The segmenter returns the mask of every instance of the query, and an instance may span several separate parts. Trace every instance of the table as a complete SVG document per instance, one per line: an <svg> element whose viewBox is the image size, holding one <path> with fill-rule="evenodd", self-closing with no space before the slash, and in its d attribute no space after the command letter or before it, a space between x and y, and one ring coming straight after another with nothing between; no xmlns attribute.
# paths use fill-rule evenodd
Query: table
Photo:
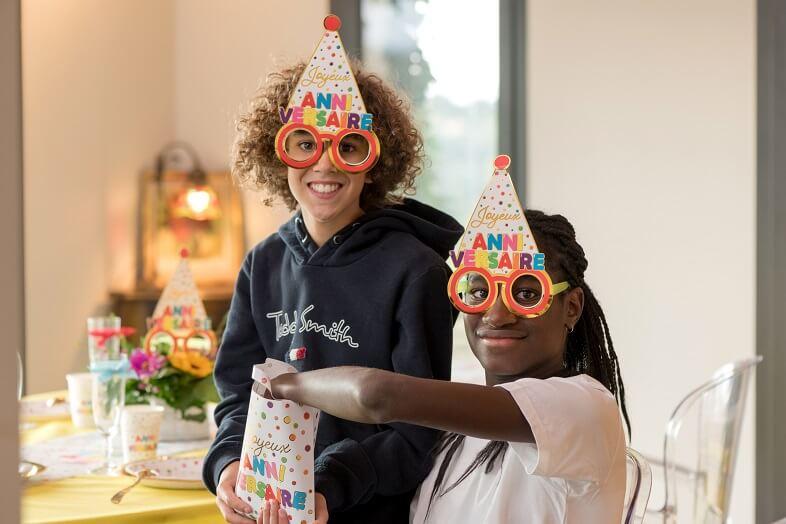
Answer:
<svg viewBox="0 0 786 524"><path fill-rule="evenodd" d="M214 502L214 496L205 489L199 490L168 490L138 485L117 506L109 501L112 495L133 481L132 477L103 477L86 475L62 480L38 483L29 482L24 489L21 503L22 523L111 523L115 524L140 523L180 523L211 524L224 522ZM20 441L25 445L84 432L73 427L70 420L56 420L37 424L34 428L23 430L20 435ZM27 398L46 398L65 395L63 391L33 396Z"/></svg>

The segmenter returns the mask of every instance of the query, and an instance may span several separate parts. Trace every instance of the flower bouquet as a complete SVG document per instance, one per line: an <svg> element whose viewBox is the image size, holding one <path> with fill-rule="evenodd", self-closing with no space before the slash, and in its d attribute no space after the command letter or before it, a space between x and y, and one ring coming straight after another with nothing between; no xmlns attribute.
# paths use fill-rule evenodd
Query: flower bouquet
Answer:
<svg viewBox="0 0 786 524"><path fill-rule="evenodd" d="M126 404L156 403L155 399L159 399L178 412L183 420L202 422L206 420L206 403L219 401L212 377L213 359L199 350L174 348L165 342L152 343L152 350L137 348L132 351L129 360L136 377L127 381L126 390Z"/></svg>

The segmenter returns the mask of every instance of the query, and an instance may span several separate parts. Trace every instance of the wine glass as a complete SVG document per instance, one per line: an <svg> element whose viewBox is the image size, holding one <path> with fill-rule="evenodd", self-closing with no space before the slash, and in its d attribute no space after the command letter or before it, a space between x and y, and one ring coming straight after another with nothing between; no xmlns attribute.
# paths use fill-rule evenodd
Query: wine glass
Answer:
<svg viewBox="0 0 786 524"><path fill-rule="evenodd" d="M114 360L120 358L120 341L119 337L121 326L121 318L117 316L111 315L110 316L88 317L87 322L89 359L91 363L98 361L109 360Z"/></svg>
<svg viewBox="0 0 786 524"><path fill-rule="evenodd" d="M92 396L93 416L96 426L105 438L106 446L106 461L102 466L91 471L91 473L102 475L120 475L119 461L113 461L114 456L112 442L119 429L120 413L125 402L125 380L124 371L128 364L126 356L122 354L119 337L121 333L121 319L117 315L91 317L87 319L89 357L90 361L90 369L93 374L93 385Z"/></svg>
<svg viewBox="0 0 786 524"><path fill-rule="evenodd" d="M120 414L125 402L125 376L121 373L114 373L110 371L94 372L93 377L92 404L93 415L96 426L105 438L106 448L105 463L98 468L91 470L92 474L116 476L120 474L119 468L120 464L113 460L114 456L112 442L119 428Z"/></svg>

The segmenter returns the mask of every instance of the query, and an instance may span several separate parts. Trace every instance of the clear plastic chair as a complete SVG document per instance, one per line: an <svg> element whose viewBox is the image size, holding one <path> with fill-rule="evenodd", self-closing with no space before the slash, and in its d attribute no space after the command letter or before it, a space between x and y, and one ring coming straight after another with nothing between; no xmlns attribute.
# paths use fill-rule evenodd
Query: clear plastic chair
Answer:
<svg viewBox="0 0 786 524"><path fill-rule="evenodd" d="M662 508L647 511L659 514L665 523L676 523L678 515L678 479L682 477L692 482L693 500L692 516L688 508L680 513L681 521L700 524L723 523L727 520L740 434L751 376L763 357L757 356L726 364L717 370L709 381L695 389L679 402L667 423L664 441L663 462L648 459L663 469L664 502ZM697 442L691 443L679 439L684 422L693 421L692 416L696 416ZM695 469L678 464L677 451L680 446L684 448L695 448Z"/></svg>
<svg viewBox="0 0 786 524"><path fill-rule="evenodd" d="M626 470L627 475L625 499L622 524L639 524L643 522L644 517L652 486L652 479L651 468L647 460L635 450L631 448L627 448L626 453Z"/></svg>

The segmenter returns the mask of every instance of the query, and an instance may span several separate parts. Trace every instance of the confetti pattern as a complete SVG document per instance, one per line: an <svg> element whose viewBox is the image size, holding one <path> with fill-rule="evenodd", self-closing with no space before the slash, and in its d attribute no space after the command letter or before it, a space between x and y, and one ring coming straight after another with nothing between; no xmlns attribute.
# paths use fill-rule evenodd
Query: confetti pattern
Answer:
<svg viewBox="0 0 786 524"><path fill-rule="evenodd" d="M143 479L142 483L149 486L176 489L203 489L202 475L203 458L172 457L146 460L129 464L125 469L128 474L135 475L145 469L156 471L154 476Z"/></svg>
<svg viewBox="0 0 786 524"><path fill-rule="evenodd" d="M282 372L296 372L295 368L269 358L264 364L255 366L253 374L255 381L250 401L241 457L241 468L235 492L251 505L253 510L249 517L256 519L264 500L275 498L289 514L291 522L312 522L314 518L314 448L320 410L287 400L276 400L264 397L269 381Z"/></svg>
<svg viewBox="0 0 786 524"><path fill-rule="evenodd" d="M341 23L339 17L330 14L324 21L325 30L292 95L287 108L302 107L306 96L316 97L318 93L341 97L347 95L351 95L352 105L346 111L361 114L366 113L366 108L345 52L344 46L338 33ZM333 125L317 126L320 130L334 132L340 127Z"/></svg>
<svg viewBox="0 0 786 524"><path fill-rule="evenodd" d="M461 240L459 250L466 250L473 249L473 243L479 233L486 237L490 235L502 235L518 234L523 235L523 244L521 252L533 254L538 252L538 248L526 219L516 191L508 171L511 160L508 155L499 155L494 162L494 172L489 182L483 191L470 219L467 224L465 233ZM509 273L510 269L493 269L492 272L499 274Z"/></svg>
<svg viewBox="0 0 786 524"><path fill-rule="evenodd" d="M161 318L164 314L168 307L173 310L178 307L193 307L193 319L205 320L207 316L203 303L199 295L187 258L187 252L184 250L181 254L181 259L175 271L163 292L157 304L153 314L153 318Z"/></svg>

